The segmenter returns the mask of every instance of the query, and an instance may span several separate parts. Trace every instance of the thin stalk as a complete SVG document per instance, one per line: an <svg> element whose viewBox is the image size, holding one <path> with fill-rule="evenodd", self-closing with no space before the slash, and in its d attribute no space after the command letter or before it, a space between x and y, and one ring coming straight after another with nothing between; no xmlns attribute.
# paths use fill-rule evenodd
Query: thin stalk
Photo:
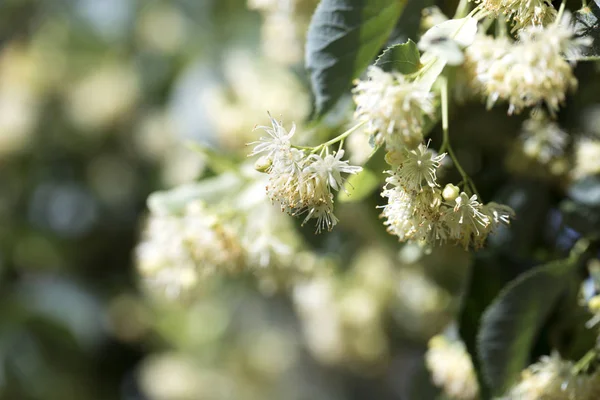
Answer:
<svg viewBox="0 0 600 400"><path fill-rule="evenodd" d="M557 22L560 21L565 10L566 5L566 1L564 0L561 3L557 16L556 20Z"/></svg>
<svg viewBox="0 0 600 400"><path fill-rule="evenodd" d="M345 139L346 138L361 127L366 123L366 121L362 121L348 130L334 138L326 142L315 147L314 147L312 151L315 152L321 149L329 146L339 142L340 141Z"/></svg>
<svg viewBox="0 0 600 400"><path fill-rule="evenodd" d="M498 37L506 37L508 36L507 32L508 32L507 26L507 22L503 15L499 15L497 19L496 32Z"/></svg>
<svg viewBox="0 0 600 400"><path fill-rule="evenodd" d="M459 19L464 17L467 15L469 8L469 0L460 0L460 2L457 8L456 12L454 16L454 19Z"/></svg>
<svg viewBox="0 0 600 400"><path fill-rule="evenodd" d="M581 373L586 371L592 363L596 360L598 355L595 349L591 349L573 366L572 371L575 376Z"/></svg>
<svg viewBox="0 0 600 400"><path fill-rule="evenodd" d="M481 201L481 197L471 179L462 167L451 146L449 138L449 108L448 101L449 97L448 92L448 82L445 76L440 77L441 83L441 94L442 116L443 142L439 153L447 152L466 185L472 192L472 193L477 195L479 201Z"/></svg>

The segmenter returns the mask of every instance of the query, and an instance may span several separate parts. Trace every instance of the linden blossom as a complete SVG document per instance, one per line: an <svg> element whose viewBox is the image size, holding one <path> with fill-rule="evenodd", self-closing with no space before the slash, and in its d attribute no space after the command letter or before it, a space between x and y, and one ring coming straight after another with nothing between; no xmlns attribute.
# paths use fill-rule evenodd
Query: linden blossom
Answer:
<svg viewBox="0 0 600 400"><path fill-rule="evenodd" d="M433 116L435 109L433 102L434 96L431 92L424 90L419 83L409 80L403 75L399 73L388 73L375 66L370 66L367 72L367 80L358 81L353 91L356 105L355 119L360 121L367 122L367 130L370 134L375 135L375 142L380 145L385 142L388 150L400 150L405 147L414 148L423 141L423 130L424 116Z"/></svg>
<svg viewBox="0 0 600 400"><path fill-rule="evenodd" d="M478 3L483 12L491 13L497 16L501 14L513 19L514 23L513 32L528 26L537 25L545 25L551 22L555 19L557 13L550 0L470 0Z"/></svg>
<svg viewBox="0 0 600 400"><path fill-rule="evenodd" d="M472 246L476 248L482 247L488 235L502 224L509 224L514 212L510 207L494 203L484 205L479 202L476 193L470 196L449 183L442 192L438 187L436 172L445 154L437 155L423 144L414 150L405 149L398 158L400 163L395 170L388 172L392 175L387 178L382 196L388 198L388 204L384 206L382 214L389 233L398 236L400 241L415 240L432 246L449 240L459 244L467 249Z"/></svg>
<svg viewBox="0 0 600 400"><path fill-rule="evenodd" d="M333 144L335 140L328 142L316 147L309 154L308 149L300 149L292 147L291 139L295 131L295 124L289 132L280 123L271 117L272 127L259 127L267 132L270 136L261 138L255 143L255 147L250 155L266 154L259 160L258 169L269 174L270 178L267 188L267 193L272 202L280 205L282 210L292 215L306 215L302 224L306 223L311 219L317 219L316 231L320 232L324 229L331 230L339 221L333 213L334 199L331 189L338 191L342 188L344 181L342 174L355 174L361 171L362 167L350 165L348 161L343 161L344 152L343 148L329 155L327 145ZM341 140L354 130L352 129L335 138ZM314 154L317 149L321 149L321 154ZM322 152L327 152L323 158Z"/></svg>
<svg viewBox="0 0 600 400"><path fill-rule="evenodd" d="M520 113L524 108L536 106L545 103L550 114L554 115L565 100L567 91L577 89L577 80L573 74L572 67L574 61L591 42L587 37L577 38L569 14L565 13L562 19L558 20L546 27L530 26L523 28L519 33L519 41L512 43L503 37L493 38L480 35L472 46L467 49L467 68L480 89L488 98L488 107L493 106L499 99L509 102L509 114Z"/></svg>

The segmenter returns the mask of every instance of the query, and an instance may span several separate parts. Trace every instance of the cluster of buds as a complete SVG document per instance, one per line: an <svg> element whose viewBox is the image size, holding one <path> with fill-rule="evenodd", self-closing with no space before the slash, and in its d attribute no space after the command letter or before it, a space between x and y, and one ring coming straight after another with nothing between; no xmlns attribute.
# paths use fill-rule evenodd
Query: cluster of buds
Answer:
<svg viewBox="0 0 600 400"><path fill-rule="evenodd" d="M349 165L348 161L341 161L345 151L341 150L330 154L327 148L319 154L291 146L291 139L295 132L295 126L288 132L280 123L271 117L272 127L260 126L270 135L250 144L255 144L254 150L250 155L262 155L255 164L257 170L268 173L270 178L267 188L267 193L272 202L280 205L282 210L292 215L305 215L303 225L312 218L317 220L316 229L318 233L324 229L331 230L339 221L333 213L334 203L334 196L331 189L338 191L343 188L344 179L341 174L355 174L361 171L361 167Z"/></svg>
<svg viewBox="0 0 600 400"><path fill-rule="evenodd" d="M382 215L390 233L399 237L400 241L413 240L432 245L449 241L461 244L465 248L473 247L480 248L489 234L502 224L508 224L514 213L510 207L492 202L484 205L479 202L476 194L470 196L454 185L448 183L442 191L437 182L436 172L445 154L437 155L421 143L415 150L405 149L401 152L388 154L388 160L394 167L386 181L382 196L388 198L388 204L383 207Z"/></svg>

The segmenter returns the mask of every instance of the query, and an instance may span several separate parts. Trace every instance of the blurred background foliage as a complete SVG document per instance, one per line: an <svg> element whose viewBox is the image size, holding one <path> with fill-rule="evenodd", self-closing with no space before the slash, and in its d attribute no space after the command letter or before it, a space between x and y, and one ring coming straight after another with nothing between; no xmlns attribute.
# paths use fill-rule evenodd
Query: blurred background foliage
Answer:
<svg viewBox="0 0 600 400"><path fill-rule="evenodd" d="M176 187L214 173L205 157L187 148L187 141L201 142L240 160L246 155L245 143L254 140L253 126L268 121L266 111L288 122L303 123L312 109L302 66L303 34L316 1L301 1L293 14L269 13L269 0L5 0L0 3L0 334L0 398L9 400L154 399L359 399L434 398L436 394L425 372L423 356L428 340L458 317L467 343L474 333L478 315L505 282L537 263L565 253L578 233L565 230L558 207L566 182L546 170L532 170L522 156L505 167L504 156L518 134L522 117L508 118L500 108L488 113L477 102L456 106L451 123L460 157L486 199L498 198L518 212L513 230L495 236L488 249L473 256L451 246L427 255L415 246L401 246L384 232L374 207L382 202L375 194L361 203L340 204L341 226L333 233L312 237L312 228L298 230L310 249L299 262L308 270L319 270L315 279L286 294L242 276L211 282L203 299L183 307L159 301L140 292L133 254L146 213L146 197L156 190ZM598 135L600 89L593 63L578 66L581 89L558 120L572 132ZM315 143L346 122L345 116L332 116L321 128L308 130L300 140ZM470 266L476 264L471 283L481 303L469 302L458 316ZM364 157L365 142L348 143L356 158ZM440 131L433 129L432 140L439 141ZM454 10L456 2L444 2L447 9Z"/></svg>

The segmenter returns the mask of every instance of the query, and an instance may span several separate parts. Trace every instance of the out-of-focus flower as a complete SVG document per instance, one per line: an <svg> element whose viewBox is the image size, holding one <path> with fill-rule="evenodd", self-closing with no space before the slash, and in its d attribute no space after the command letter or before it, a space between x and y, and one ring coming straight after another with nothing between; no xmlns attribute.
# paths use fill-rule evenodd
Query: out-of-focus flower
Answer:
<svg viewBox="0 0 600 400"><path fill-rule="evenodd" d="M411 265L404 265L395 275L394 297L391 308L395 319L401 328L409 337L421 340L439 332L448 322L452 315L451 305L451 295L428 277L425 272L426 266L418 262Z"/></svg>
<svg viewBox="0 0 600 400"><path fill-rule="evenodd" d="M135 105L139 96L139 87L138 76L133 67L119 63L108 63L104 65L96 66L92 72L72 84L68 90L66 112L73 123L84 132L100 132L114 124L127 115Z"/></svg>
<svg viewBox="0 0 600 400"><path fill-rule="evenodd" d="M431 7L427 7L422 10L422 15L420 27L421 31L424 32L428 30L434 26L443 23L449 19L443 13L440 8L436 6Z"/></svg>
<svg viewBox="0 0 600 400"><path fill-rule="evenodd" d="M509 391L501 400L512 400L516 399L529 400L547 399L568 400L574 399L581 400L594 400L600 398L600 375L597 371L589 375L582 372L576 374L574 371L574 363L561 359L557 353L555 355L542 357L538 362L532 365L522 372L520 381L514 386Z"/></svg>
<svg viewBox="0 0 600 400"><path fill-rule="evenodd" d="M263 59L257 59L255 55L241 51L233 51L225 56L224 66L225 82L221 85L206 89L200 95L201 106L206 109L206 113L216 130L216 140L225 148L238 151L244 150L245 144L256 139L251 129L256 126L257 115L264 115L265 109L278 119L292 121L300 121L305 120L310 111L310 100L306 90L295 76L283 67L270 63ZM311 131L304 131L299 144L304 144L311 140Z"/></svg>
<svg viewBox="0 0 600 400"><path fill-rule="evenodd" d="M544 112L534 112L529 119L523 123L523 129L519 139L522 145L524 154L536 160L543 164L549 163L550 161L563 155L568 139L568 134L560 128L558 124L548 119Z"/></svg>
<svg viewBox="0 0 600 400"><path fill-rule="evenodd" d="M28 144L38 119L40 110L39 85L39 69L26 46L13 43L4 47L0 52L0 155L6 155L20 150Z"/></svg>
<svg viewBox="0 0 600 400"><path fill-rule="evenodd" d="M533 109L530 118L523 123L521 133L505 157L505 164L507 169L515 174L543 179L550 179L565 176L571 164L570 160L565 153L569 140L569 135L555 122L551 120L542 109Z"/></svg>
<svg viewBox="0 0 600 400"><path fill-rule="evenodd" d="M298 280L312 274L314 261L301 256L302 242L294 229L289 216L281 213L270 203L264 193L266 177L246 166L239 175L221 175L202 182L187 185L167 191L153 194L149 201L150 214L141 240L136 249L136 265L143 282L150 291L171 299L193 299L218 276L231 276L243 271L256 276L259 288L267 293L288 288Z"/></svg>
<svg viewBox="0 0 600 400"><path fill-rule="evenodd" d="M303 332L309 348L314 356L324 363L344 365L359 370L365 367L384 364L388 359L388 343L384 330L386 307L392 297L394 280L389 277L394 275L393 265L386 259L381 257L381 253L371 249L360 254L348 273L341 275L329 275L321 274L296 285L293 292L294 303L301 319ZM378 262L374 262L374 255Z"/></svg>
<svg viewBox="0 0 600 400"><path fill-rule="evenodd" d="M201 366L189 358L176 353L156 355L146 360L140 371L140 383L143 391L152 400L193 400L201 398L213 398L224 399L228 398L238 391L237 385L231 378L219 371Z"/></svg>
<svg viewBox="0 0 600 400"><path fill-rule="evenodd" d="M178 132L177 127L169 113L159 110L153 110L139 118L133 137L134 142L141 154L150 160L159 164L161 169L161 176L165 187L172 187L190 182L200 176L205 166L204 159L184 145L182 135Z"/></svg>
<svg viewBox="0 0 600 400"><path fill-rule="evenodd" d="M487 89L486 87L488 78L487 74L493 64L507 55L513 45L509 39L503 36L495 38L484 34L478 34L472 44L465 49L465 61L464 66L467 76L468 84L475 93L487 95Z"/></svg>
<svg viewBox="0 0 600 400"><path fill-rule="evenodd" d="M194 202L187 205L182 216L168 215L152 215L148 221L144 237L136 250L138 270L146 283L152 288L163 291L166 296L171 299L186 295L197 288L201 280L219 271L234 272L240 268L242 249L231 226L224 224L217 214L211 213L203 202Z"/></svg>
<svg viewBox="0 0 600 400"><path fill-rule="evenodd" d="M260 11L264 18L262 28L262 46L263 52L267 58L276 62L286 65L296 64L302 60L304 52L304 43L306 34L311 16L318 2L315 0L248 0L248 8Z"/></svg>
<svg viewBox="0 0 600 400"><path fill-rule="evenodd" d="M575 140L575 165L572 173L573 177L578 178L593 175L600 173L600 139L596 137L583 137Z"/></svg>
<svg viewBox="0 0 600 400"><path fill-rule="evenodd" d="M160 5L153 4L143 8L137 27L138 38L143 45L155 51L163 53L171 54L179 50L185 42L188 22L181 9L167 3L160 3Z"/></svg>
<svg viewBox="0 0 600 400"><path fill-rule="evenodd" d="M570 16L566 14L563 18L545 27L537 26L529 26L519 31L519 42L508 45L505 38L493 39L479 36L472 48L467 50L468 68L476 83L488 98L488 103L490 107L500 99L509 102L509 114L521 112L525 108L545 104L551 114L555 114L559 107L565 100L566 92L577 88L577 81L573 74L572 66L564 57L570 58L572 62L591 41L586 37L576 37Z"/></svg>
<svg viewBox="0 0 600 400"><path fill-rule="evenodd" d="M442 335L434 336L429 342L428 348L425 358L427 367L431 373L433 383L438 387L442 389L444 393L449 399L456 400L474 400L478 399L479 393L479 389L472 362L470 357L461 341L455 340L453 341Z"/></svg>

